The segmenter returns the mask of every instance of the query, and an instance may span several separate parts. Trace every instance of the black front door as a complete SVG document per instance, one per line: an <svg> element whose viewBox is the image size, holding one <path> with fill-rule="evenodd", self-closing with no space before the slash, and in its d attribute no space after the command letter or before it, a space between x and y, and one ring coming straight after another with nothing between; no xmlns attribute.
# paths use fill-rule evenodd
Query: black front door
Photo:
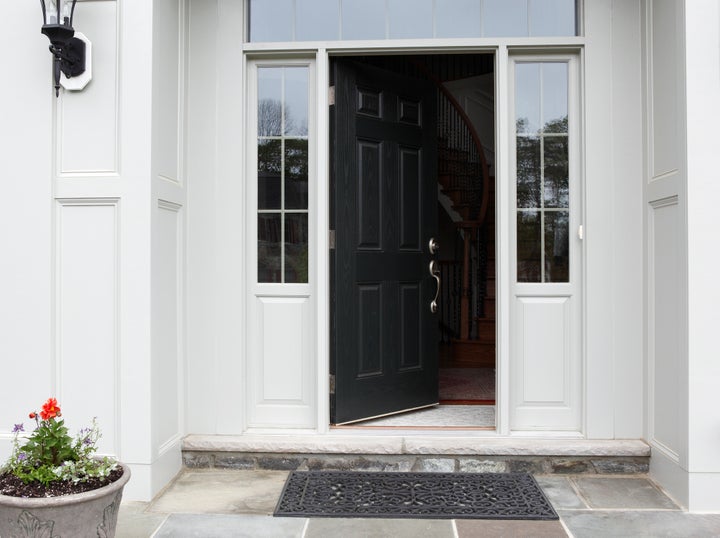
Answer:
<svg viewBox="0 0 720 538"><path fill-rule="evenodd" d="M331 108L333 176L332 212L336 233L336 248L331 259L333 314L331 353L335 385L331 400L331 421L340 424L435 404L438 400L438 322L430 307L438 286L428 270L432 257L428 244L437 232L436 92L431 83L421 79L400 75L346 59L337 59L334 64L335 106Z"/></svg>

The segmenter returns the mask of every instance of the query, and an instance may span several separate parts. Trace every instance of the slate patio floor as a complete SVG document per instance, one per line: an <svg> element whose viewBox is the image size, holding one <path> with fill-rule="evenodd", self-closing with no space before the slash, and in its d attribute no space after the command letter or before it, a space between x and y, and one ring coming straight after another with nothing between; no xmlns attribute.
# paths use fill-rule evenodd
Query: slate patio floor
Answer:
<svg viewBox="0 0 720 538"><path fill-rule="evenodd" d="M170 537L177 538L191 537L208 538L220 537L279 538L285 537L312 538L340 537L345 538L392 538L553 537L599 538L618 537L720 537L720 514L706 515L685 513L646 476L540 475L535 477L560 516L560 521L441 520L401 519L274 518L272 513L287 476L288 471L270 471L186 469L151 503L124 502L121 507L116 538Z"/></svg>

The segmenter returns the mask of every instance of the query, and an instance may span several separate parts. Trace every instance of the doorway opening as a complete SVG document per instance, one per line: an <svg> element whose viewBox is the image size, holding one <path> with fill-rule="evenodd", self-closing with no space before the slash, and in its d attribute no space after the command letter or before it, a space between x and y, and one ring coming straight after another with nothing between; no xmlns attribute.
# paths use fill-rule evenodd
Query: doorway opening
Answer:
<svg viewBox="0 0 720 538"><path fill-rule="evenodd" d="M336 232L337 250L331 254L331 373L336 381L331 399L331 423L341 427L495 429L496 344L495 303L495 105L494 56L490 54L455 54L451 55L367 56L334 59L331 77L336 99L331 115L331 221Z"/></svg>

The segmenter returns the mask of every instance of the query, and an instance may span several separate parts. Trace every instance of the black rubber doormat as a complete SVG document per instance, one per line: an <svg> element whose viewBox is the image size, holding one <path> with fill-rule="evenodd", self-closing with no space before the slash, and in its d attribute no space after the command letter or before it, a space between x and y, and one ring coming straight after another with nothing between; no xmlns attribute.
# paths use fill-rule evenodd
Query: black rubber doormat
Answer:
<svg viewBox="0 0 720 538"><path fill-rule="evenodd" d="M274 516L321 517L469 519L557 520L558 516L533 477L526 473L438 473L293 471L288 478L275 510Z"/></svg>

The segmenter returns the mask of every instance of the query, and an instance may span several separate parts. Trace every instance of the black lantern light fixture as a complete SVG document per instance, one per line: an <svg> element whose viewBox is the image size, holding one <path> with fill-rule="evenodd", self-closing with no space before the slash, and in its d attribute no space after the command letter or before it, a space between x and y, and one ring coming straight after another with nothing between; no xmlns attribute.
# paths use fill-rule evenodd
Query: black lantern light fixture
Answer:
<svg viewBox="0 0 720 538"><path fill-rule="evenodd" d="M49 38L51 44L49 48L54 57L54 75L56 98L59 94L60 82L60 72L69 78L80 75L85 72L85 42L76 37L72 24L76 0L40 0L43 14L43 24L41 32Z"/></svg>

